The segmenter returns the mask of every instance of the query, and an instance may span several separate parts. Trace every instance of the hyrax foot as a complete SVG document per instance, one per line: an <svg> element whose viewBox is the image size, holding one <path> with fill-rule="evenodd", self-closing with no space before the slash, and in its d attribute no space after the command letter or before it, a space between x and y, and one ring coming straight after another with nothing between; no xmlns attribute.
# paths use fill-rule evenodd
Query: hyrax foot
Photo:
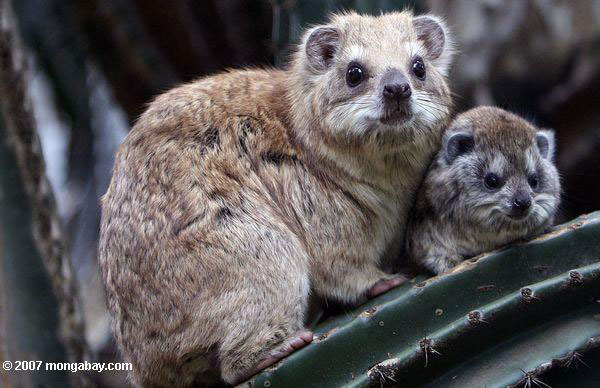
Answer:
<svg viewBox="0 0 600 388"><path fill-rule="evenodd" d="M388 279L382 279L377 282L369 289L366 296L370 299L382 294L402 284L407 280L403 276L398 276Z"/></svg>
<svg viewBox="0 0 600 388"><path fill-rule="evenodd" d="M303 331L295 334L286 342L280 347L270 352L265 359L264 359L237 379L237 381L233 384L236 385L248 379L267 367L274 364L295 351L300 349L313 341L313 333L310 331Z"/></svg>

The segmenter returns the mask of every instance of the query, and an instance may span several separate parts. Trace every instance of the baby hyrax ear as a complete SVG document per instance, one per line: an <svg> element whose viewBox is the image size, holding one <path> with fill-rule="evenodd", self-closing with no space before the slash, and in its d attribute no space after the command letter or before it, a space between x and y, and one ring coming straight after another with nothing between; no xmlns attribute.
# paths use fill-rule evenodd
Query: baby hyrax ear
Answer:
<svg viewBox="0 0 600 388"><path fill-rule="evenodd" d="M340 35L339 31L331 27L317 27L308 34L305 45L305 51L309 65L317 72L323 72L329 69L332 63L340 42Z"/></svg>
<svg viewBox="0 0 600 388"><path fill-rule="evenodd" d="M452 164L457 157L464 154L469 153L473 149L474 143L474 138L472 133L464 131L454 132L449 134L444 137L443 148L446 160L448 164Z"/></svg>
<svg viewBox="0 0 600 388"><path fill-rule="evenodd" d="M446 24L439 18L432 15L417 16L413 20L413 24L417 35L417 39L421 41L427 51L426 58L430 60L438 69L443 75L447 75L448 69L454 53L453 43Z"/></svg>
<svg viewBox="0 0 600 388"><path fill-rule="evenodd" d="M555 151L555 138L554 131L550 129L542 129L537 131L536 136L536 142L541 155L544 159L553 160Z"/></svg>

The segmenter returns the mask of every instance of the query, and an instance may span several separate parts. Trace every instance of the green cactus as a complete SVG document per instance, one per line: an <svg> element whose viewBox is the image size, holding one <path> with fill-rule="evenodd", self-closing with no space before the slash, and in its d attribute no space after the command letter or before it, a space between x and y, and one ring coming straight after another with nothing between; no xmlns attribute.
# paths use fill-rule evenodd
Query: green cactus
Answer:
<svg viewBox="0 0 600 388"><path fill-rule="evenodd" d="M350 312L323 323L315 329L316 341L256 376L248 382L254 387L395 386L480 386L535 385L540 374L553 367L584 364L581 354L600 345L600 212L596 212L555 228L552 232L528 242L521 243L465 261L450 273L402 286L371 301Z"/></svg>

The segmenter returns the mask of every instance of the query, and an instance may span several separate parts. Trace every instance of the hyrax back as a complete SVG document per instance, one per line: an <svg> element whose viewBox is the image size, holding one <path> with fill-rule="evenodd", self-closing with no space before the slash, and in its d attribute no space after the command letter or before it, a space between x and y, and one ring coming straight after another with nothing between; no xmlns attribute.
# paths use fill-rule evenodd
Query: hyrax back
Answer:
<svg viewBox="0 0 600 388"><path fill-rule="evenodd" d="M134 382L146 386L189 386L216 375L233 384L311 338L294 334L301 331L309 290L323 297L354 303L364 297L367 291L380 292L400 281L379 269L379 261L394 239L401 238L414 191L436 147L449 114L450 96L445 77L451 51L448 36L441 22L430 16L414 18L409 11L373 17L350 14L333 17L329 24L308 30L288 70L232 71L179 87L157 98L138 121L117 154L112 182L103 202L100 248L100 263L117 341L126 359L134 364Z"/></svg>
<svg viewBox="0 0 600 388"><path fill-rule="evenodd" d="M468 257L499 247L513 241L539 234L552 223L559 203L560 195L559 177L553 161L554 147L554 136L552 130L540 130L518 116L498 108L480 107L468 111L458 116L444 134L442 148L437 155L418 194L413 216L407 234L407 252L409 257L435 273L442 273Z"/></svg>

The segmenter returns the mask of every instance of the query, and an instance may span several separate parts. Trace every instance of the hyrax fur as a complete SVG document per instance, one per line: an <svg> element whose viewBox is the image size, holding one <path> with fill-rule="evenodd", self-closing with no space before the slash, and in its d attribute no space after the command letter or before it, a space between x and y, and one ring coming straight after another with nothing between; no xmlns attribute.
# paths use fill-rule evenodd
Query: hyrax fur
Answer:
<svg viewBox="0 0 600 388"><path fill-rule="evenodd" d="M350 13L331 17L330 23L307 31L287 70L234 70L184 85L159 96L140 118L117 153L112 181L103 201L99 259L117 341L126 360L133 362L133 380L141 386L191 386L216 375L234 384L312 339L312 333L301 331L309 292L344 302L357 302L370 292L373 296L399 284L402 278L384 272L377 266L394 239L402 238L410 205L417 187L438 144L450 113L451 96L445 79L452 50L445 26L435 16L414 17L409 11L373 17Z"/></svg>
<svg viewBox="0 0 600 388"><path fill-rule="evenodd" d="M407 251L410 258L436 274L447 271L465 258L496 248L513 241L530 237L539 233L552 224L560 199L560 186L558 173L553 161L555 144L553 131L537 129L525 120L509 112L494 107L480 107L468 111L458 116L444 134L442 148L437 155L417 196L417 200L407 232Z"/></svg>

